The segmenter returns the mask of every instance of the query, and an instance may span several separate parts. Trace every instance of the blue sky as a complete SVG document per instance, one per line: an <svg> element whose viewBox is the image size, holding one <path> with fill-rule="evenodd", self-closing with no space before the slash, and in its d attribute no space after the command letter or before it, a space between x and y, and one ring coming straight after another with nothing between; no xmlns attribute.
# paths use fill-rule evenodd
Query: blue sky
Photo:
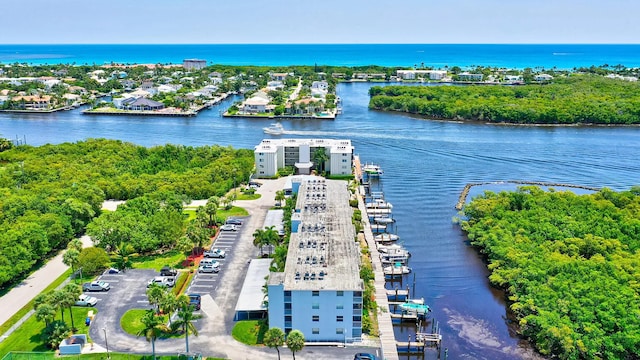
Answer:
<svg viewBox="0 0 640 360"><path fill-rule="evenodd" d="M583 0L399 0L395 1L363 0L328 0L316 1L294 0L112 0L101 2L90 0L31 0L27 1L8 1L1 6L0 44L121 43L391 43L640 43L640 21L636 20L640 11L640 0L613 0L605 1Z"/></svg>

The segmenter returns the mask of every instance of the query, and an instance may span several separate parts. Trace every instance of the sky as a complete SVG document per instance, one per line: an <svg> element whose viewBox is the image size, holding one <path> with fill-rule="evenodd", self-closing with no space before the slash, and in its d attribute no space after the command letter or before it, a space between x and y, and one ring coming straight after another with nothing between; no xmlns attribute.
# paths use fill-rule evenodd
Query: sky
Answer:
<svg viewBox="0 0 640 360"><path fill-rule="evenodd" d="M485 43L505 44L522 43L595 43L640 44L640 22L636 19L640 11L640 1L634 0L416 0L383 1L379 0L324 0L318 1L290 0L112 0L101 2L93 0L31 0L27 1L7 1L1 5L0 44L190 44L361 43L460 43L464 44Z"/></svg>

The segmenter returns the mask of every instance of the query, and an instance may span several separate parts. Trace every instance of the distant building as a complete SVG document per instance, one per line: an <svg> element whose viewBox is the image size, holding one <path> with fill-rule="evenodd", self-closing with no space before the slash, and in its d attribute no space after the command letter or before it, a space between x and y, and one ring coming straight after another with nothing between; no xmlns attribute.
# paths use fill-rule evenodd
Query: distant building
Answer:
<svg viewBox="0 0 640 360"><path fill-rule="evenodd" d="M548 74L538 74L534 76L534 80L538 82L547 82L553 80L553 76L552 76Z"/></svg>
<svg viewBox="0 0 640 360"><path fill-rule="evenodd" d="M459 74L458 75L458 79L461 81L482 81L483 79L483 74L474 74L466 72L464 72Z"/></svg>
<svg viewBox="0 0 640 360"><path fill-rule="evenodd" d="M272 80L279 81L285 81L285 80L289 74L285 73L274 73L270 74Z"/></svg>
<svg viewBox="0 0 640 360"><path fill-rule="evenodd" d="M524 81L522 75L505 75L504 78L505 83L514 85L517 84L524 84Z"/></svg>
<svg viewBox="0 0 640 360"><path fill-rule="evenodd" d="M37 96L16 96L10 99L14 105L16 109L31 110L48 110L51 106L51 96L47 95L41 95Z"/></svg>
<svg viewBox="0 0 640 360"><path fill-rule="evenodd" d="M253 114L258 113L263 113L267 111L267 106L270 101L268 96L262 92L257 92L250 98L244 101L242 105L242 112L249 113Z"/></svg>
<svg viewBox="0 0 640 360"><path fill-rule="evenodd" d="M351 175L352 171L353 147L350 140L316 139L264 139L255 149L254 153L255 155L256 173L258 177L268 177L275 176L278 170L287 166L295 167L297 174L305 175L310 173L311 168L318 164L313 164L313 155L318 148L323 148L328 159L325 163L325 170L333 175Z"/></svg>
<svg viewBox="0 0 640 360"><path fill-rule="evenodd" d="M144 98L137 98L130 102L123 105L128 110L142 111L146 111L159 110L164 108L164 104L150 99Z"/></svg>
<svg viewBox="0 0 640 360"><path fill-rule="evenodd" d="M293 328L302 331L307 342L338 342L343 343L359 341L362 334L363 282L360 278L360 254L358 244L354 242L355 230L351 221L352 211L349 205L350 194L346 182L309 176L301 176L293 179L293 191L298 194L295 210L291 222L291 235L284 272L271 272L268 280L269 322L270 327L278 327L289 333Z"/></svg>
<svg viewBox="0 0 640 360"><path fill-rule="evenodd" d="M408 70L397 70L397 76L405 80L414 80L418 78L427 78L430 80L441 80L447 76L447 72L443 70L420 70L410 69Z"/></svg>
<svg viewBox="0 0 640 360"><path fill-rule="evenodd" d="M196 59L186 59L184 60L183 61L183 68L186 70L198 70L202 69L206 67L206 60Z"/></svg>

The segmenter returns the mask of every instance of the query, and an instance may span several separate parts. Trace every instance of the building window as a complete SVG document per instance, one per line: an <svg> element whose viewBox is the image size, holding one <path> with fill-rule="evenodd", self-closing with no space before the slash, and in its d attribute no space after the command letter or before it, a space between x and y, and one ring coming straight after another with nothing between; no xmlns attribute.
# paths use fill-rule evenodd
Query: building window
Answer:
<svg viewBox="0 0 640 360"><path fill-rule="evenodd" d="M313 315L312 317L312 321L317 322L319 321L319 315Z"/></svg>
<svg viewBox="0 0 640 360"><path fill-rule="evenodd" d="M354 297L362 297L362 292L360 291L354 291Z"/></svg>
<svg viewBox="0 0 640 360"><path fill-rule="evenodd" d="M284 291L284 296L291 296L291 291Z"/></svg>
<svg viewBox="0 0 640 360"><path fill-rule="evenodd" d="M344 296L344 291L337 291L336 294L336 296Z"/></svg>
<svg viewBox="0 0 640 360"><path fill-rule="evenodd" d="M264 171L260 171L260 174L264 174Z"/></svg>
<svg viewBox="0 0 640 360"><path fill-rule="evenodd" d="M342 159L342 162L345 163L349 160L346 159ZM261 160L262 160L262 159L261 158Z"/></svg>
<svg viewBox="0 0 640 360"><path fill-rule="evenodd" d="M336 309L344 309L344 308L343 304L337 304L336 307Z"/></svg>
<svg viewBox="0 0 640 360"><path fill-rule="evenodd" d="M336 328L336 334L344 334L344 328Z"/></svg>
<svg viewBox="0 0 640 360"><path fill-rule="evenodd" d="M263 162L265 160L261 158L260 157L259 162Z"/></svg>
<svg viewBox="0 0 640 360"><path fill-rule="evenodd" d="M319 303L313 303L312 305L312 309L319 309L320 305L319 307Z"/></svg>
<svg viewBox="0 0 640 360"><path fill-rule="evenodd" d="M319 334L320 330L319 328L312 328L312 334Z"/></svg>
<svg viewBox="0 0 640 360"><path fill-rule="evenodd" d="M319 296L319 291L312 291L312 296Z"/></svg>
<svg viewBox="0 0 640 360"><path fill-rule="evenodd" d="M336 321L339 322L343 322L344 317L342 316L336 316Z"/></svg>

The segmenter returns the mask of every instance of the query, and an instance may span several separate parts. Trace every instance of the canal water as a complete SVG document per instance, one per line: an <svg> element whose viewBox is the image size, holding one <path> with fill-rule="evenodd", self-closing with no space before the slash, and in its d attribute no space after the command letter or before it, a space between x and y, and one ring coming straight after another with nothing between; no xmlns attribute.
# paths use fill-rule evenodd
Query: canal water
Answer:
<svg viewBox="0 0 640 360"><path fill-rule="evenodd" d="M432 121L401 114L371 111L367 108L369 83L340 84L337 90L343 101L343 113L335 121L321 120L281 121L288 133L284 137L350 138L363 162L378 162L384 170L382 185L387 200L393 203L398 235L413 255L409 263L415 274L415 296L423 298L433 308L432 316L439 324L450 359L532 359L536 357L527 345L517 338L508 318L503 293L492 288L488 283L486 265L453 221L457 214L454 208L460 192L466 183L507 180L525 180L575 184L624 190L640 182L640 129L636 127L538 127L508 126ZM265 119L225 119L219 114L235 100L230 98L220 105L191 118L85 116L77 110L45 115L0 114L0 135L18 139L32 145L78 141L88 138L112 138L147 146L169 143L192 145L218 144L252 148L266 136L261 130L271 122ZM414 332L415 327L397 327L397 338L403 341ZM413 274L402 286L413 285Z"/></svg>

